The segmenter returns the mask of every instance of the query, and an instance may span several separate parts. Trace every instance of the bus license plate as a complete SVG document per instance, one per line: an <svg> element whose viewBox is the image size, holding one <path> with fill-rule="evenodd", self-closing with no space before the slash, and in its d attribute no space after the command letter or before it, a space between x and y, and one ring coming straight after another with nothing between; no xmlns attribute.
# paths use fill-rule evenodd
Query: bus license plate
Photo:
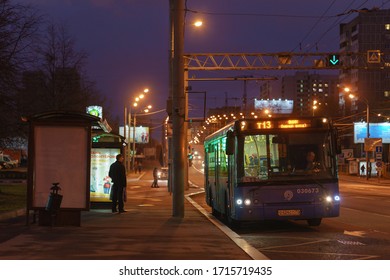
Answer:
<svg viewBox="0 0 390 280"><path fill-rule="evenodd" d="M297 209L290 209L288 210L278 210L278 216L300 216L301 214L301 210Z"/></svg>

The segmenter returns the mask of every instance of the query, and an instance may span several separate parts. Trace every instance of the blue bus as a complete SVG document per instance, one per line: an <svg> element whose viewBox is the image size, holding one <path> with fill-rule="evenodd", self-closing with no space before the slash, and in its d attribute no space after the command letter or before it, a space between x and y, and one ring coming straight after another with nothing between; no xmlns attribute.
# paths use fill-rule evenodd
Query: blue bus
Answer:
<svg viewBox="0 0 390 280"><path fill-rule="evenodd" d="M318 226L325 217L339 217L340 202L336 156L340 150L337 143L337 132L328 118L318 117L300 118L284 118L244 119L238 120L224 127L207 137L204 142L205 152L205 191L207 204L211 207L213 215L220 215L224 217L230 226L236 226L245 221L285 220L306 220L310 226Z"/></svg>

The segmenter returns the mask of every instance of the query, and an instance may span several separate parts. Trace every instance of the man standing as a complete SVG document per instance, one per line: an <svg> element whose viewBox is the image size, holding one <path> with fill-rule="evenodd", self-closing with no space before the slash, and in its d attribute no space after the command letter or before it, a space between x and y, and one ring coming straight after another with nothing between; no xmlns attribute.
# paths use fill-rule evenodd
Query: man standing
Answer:
<svg viewBox="0 0 390 280"><path fill-rule="evenodd" d="M151 188L159 188L158 183L158 170L156 166L153 171L153 184L152 182Z"/></svg>
<svg viewBox="0 0 390 280"><path fill-rule="evenodd" d="M123 164L124 158L122 154L118 154L116 157L116 162L110 165L109 176L112 179L113 185L111 190L112 194L112 212L114 213L119 211L119 213L128 212L124 208L124 192L126 189L127 182L126 177L126 172L125 168ZM117 208L117 203L118 205L118 211Z"/></svg>

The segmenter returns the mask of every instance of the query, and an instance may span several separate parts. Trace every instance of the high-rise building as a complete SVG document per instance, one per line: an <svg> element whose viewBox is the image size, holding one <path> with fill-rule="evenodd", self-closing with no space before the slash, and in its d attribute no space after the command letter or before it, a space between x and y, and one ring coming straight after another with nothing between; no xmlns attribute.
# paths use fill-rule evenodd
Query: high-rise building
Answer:
<svg viewBox="0 0 390 280"><path fill-rule="evenodd" d="M354 19L349 22L340 25L340 52L350 52L367 54L370 51L379 51L383 54L382 61L389 58L387 54L390 50L390 10L384 10L375 9L366 11L364 10L360 11ZM360 98L361 102L355 101L343 111L347 114L356 111L363 111L367 103L373 108L378 109L384 109L389 107L390 95L390 67L379 67L383 64L377 63L368 64L368 69L350 69L342 70L340 74L340 88L349 87L352 93ZM347 97L340 90L340 105L348 104Z"/></svg>
<svg viewBox="0 0 390 280"><path fill-rule="evenodd" d="M321 115L326 116L336 116L338 113L337 107L338 99L338 76L336 75L313 74L308 72L296 72L294 75L282 77L282 85L281 94L283 99L294 100L294 107L293 112L295 115L302 116Z"/></svg>

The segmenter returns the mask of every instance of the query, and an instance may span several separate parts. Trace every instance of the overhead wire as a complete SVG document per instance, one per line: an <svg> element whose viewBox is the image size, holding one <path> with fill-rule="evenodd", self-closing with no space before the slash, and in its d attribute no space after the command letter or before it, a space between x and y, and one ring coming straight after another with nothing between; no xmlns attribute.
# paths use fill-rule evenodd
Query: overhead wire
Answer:
<svg viewBox="0 0 390 280"><path fill-rule="evenodd" d="M293 52L297 49L298 45L301 51L302 49L302 44L304 41L312 32L320 22L320 21L324 19L326 14L334 4L336 1L337 0L333 0L333 1L324 12L317 20L314 24L306 34L301 40L300 43L290 52Z"/></svg>
<svg viewBox="0 0 390 280"><path fill-rule="evenodd" d="M353 0L344 10L342 13L338 14L336 19L330 27L322 33L319 37L315 42L313 46L318 46L319 44L331 30L339 26L342 21L343 21L352 14L350 11L359 12L360 10L363 6L365 4L369 1L367 0L366 0L362 3L355 9L351 10L352 5L357 1L355 0ZM309 50L308 51L312 50L313 47Z"/></svg>

